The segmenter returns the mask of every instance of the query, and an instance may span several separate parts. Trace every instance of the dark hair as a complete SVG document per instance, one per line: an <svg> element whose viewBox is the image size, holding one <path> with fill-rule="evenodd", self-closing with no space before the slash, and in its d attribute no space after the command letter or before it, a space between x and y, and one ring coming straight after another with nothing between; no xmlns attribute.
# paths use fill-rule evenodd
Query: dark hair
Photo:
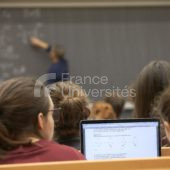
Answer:
<svg viewBox="0 0 170 170"><path fill-rule="evenodd" d="M112 107L116 114L117 118L119 118L122 112L125 102L125 100L122 96L118 95L117 95L113 93L114 94L109 95L104 98L104 101L110 104L111 104Z"/></svg>
<svg viewBox="0 0 170 170"><path fill-rule="evenodd" d="M136 117L141 118L149 118L152 111L152 107L154 104L154 102L156 99L170 83L170 63L166 61L152 61L152 62L145 66L140 73L134 87L136 91L135 104L135 111Z"/></svg>
<svg viewBox="0 0 170 170"><path fill-rule="evenodd" d="M60 140L70 136L73 137L77 136L79 131L79 124L81 120L87 119L90 113L87 107L88 101L87 97L84 91L78 86L71 82L59 82L61 83L56 83L55 88L56 89L51 90L51 97L55 106L60 108L58 115L55 119L55 137Z"/></svg>
<svg viewBox="0 0 170 170"><path fill-rule="evenodd" d="M160 99L159 110L161 115L163 119L164 120L168 122L169 124L170 122L170 85L169 88L167 88L161 96Z"/></svg>
<svg viewBox="0 0 170 170"><path fill-rule="evenodd" d="M34 89L36 81L37 80L35 80L31 78L25 78L21 77L19 78L15 78L8 80L4 82L0 85L0 156L4 157L3 156L6 152L14 149L21 145L25 145L30 144L30 140L29 142L28 139L21 139L22 135L32 135L32 134L36 135L41 138L41 137L38 132L37 127L37 121L38 115L41 111L44 115L47 115L49 107L49 97L46 97L45 92L45 87L42 85L38 85L37 88L39 88L41 93L41 97L34 97Z"/></svg>

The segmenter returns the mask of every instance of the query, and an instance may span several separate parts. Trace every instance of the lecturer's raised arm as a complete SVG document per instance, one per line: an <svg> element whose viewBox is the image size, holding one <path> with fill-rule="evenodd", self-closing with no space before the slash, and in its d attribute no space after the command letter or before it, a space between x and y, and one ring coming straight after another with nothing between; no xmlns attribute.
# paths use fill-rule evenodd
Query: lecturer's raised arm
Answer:
<svg viewBox="0 0 170 170"><path fill-rule="evenodd" d="M36 37L33 37L33 35L30 39L31 44L35 47L41 48L44 49L48 49L49 45L48 43Z"/></svg>

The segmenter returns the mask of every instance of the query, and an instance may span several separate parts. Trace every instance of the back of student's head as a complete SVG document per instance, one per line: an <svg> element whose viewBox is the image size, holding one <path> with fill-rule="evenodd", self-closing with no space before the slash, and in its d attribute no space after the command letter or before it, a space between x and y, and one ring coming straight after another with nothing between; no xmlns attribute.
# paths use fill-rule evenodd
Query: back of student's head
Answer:
<svg viewBox="0 0 170 170"><path fill-rule="evenodd" d="M43 85L36 86L40 89L41 97L34 97L35 80L31 78L24 78L16 78L8 80L4 82L0 85L0 155L10 150L12 150L19 146L31 143L29 137L32 136L40 138L46 138L45 134L41 133L41 129L38 126L38 116L40 112L45 116L47 115L49 108L49 97L50 96L46 97L45 89Z"/></svg>
<svg viewBox="0 0 170 170"><path fill-rule="evenodd" d="M170 63L166 61L152 61L152 62L145 66L140 73L134 87L136 91L135 104L135 111L136 117L143 118L149 118L152 111L152 106L153 106L156 99L170 83Z"/></svg>
<svg viewBox="0 0 170 170"><path fill-rule="evenodd" d="M80 121L85 119L89 116L88 101L87 96L83 89L71 82L58 82L60 83L56 83L54 88L51 92L51 97L55 106L55 107L59 107L58 115L55 119L55 135L57 139L67 138L72 137L79 136L79 125Z"/></svg>
<svg viewBox="0 0 170 170"><path fill-rule="evenodd" d="M105 96L104 101L110 104L111 104L112 107L116 114L116 117L119 118L123 110L123 108L125 103L125 99L121 96L118 94L113 94L115 93L106 95L106 98Z"/></svg>
<svg viewBox="0 0 170 170"><path fill-rule="evenodd" d="M98 101L94 103L92 109L91 113L89 118L95 120L111 119L116 119L117 117L117 116L114 110L111 105L111 104L108 103L103 101Z"/></svg>

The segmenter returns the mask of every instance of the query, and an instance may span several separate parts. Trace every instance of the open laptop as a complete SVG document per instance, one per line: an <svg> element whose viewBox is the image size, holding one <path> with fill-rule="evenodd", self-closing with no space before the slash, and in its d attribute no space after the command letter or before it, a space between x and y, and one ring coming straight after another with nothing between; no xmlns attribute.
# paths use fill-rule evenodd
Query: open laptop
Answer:
<svg viewBox="0 0 170 170"><path fill-rule="evenodd" d="M85 156L87 160L101 160L121 158L133 158L156 157L160 156L161 152L160 139L160 124L159 120L153 119L127 119L123 120L96 120L82 121L80 125L81 133L81 151Z"/></svg>

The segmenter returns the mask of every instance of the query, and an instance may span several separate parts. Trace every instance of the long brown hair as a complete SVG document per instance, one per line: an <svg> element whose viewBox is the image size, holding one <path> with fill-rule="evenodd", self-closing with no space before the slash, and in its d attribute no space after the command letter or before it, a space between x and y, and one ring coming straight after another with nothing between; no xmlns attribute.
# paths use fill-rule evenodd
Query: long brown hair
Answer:
<svg viewBox="0 0 170 170"><path fill-rule="evenodd" d="M140 73L136 82L134 85L135 91L136 89L135 106L135 111L136 117L141 118L149 118L152 111L152 107L154 104L154 102L156 99L170 83L170 63L166 61L152 61L152 62L145 66Z"/></svg>
<svg viewBox="0 0 170 170"><path fill-rule="evenodd" d="M55 106L60 108L58 115L55 119L55 137L58 139L64 139L70 137L74 137L78 135L79 129L79 124L81 120L87 119L90 113L87 107L88 103L88 100L85 92L77 85L71 82L60 82L55 85L55 89L51 90L50 94L52 99Z"/></svg>
<svg viewBox="0 0 170 170"><path fill-rule="evenodd" d="M21 139L22 134L23 136L29 135L35 135L41 138L41 137L37 131L37 122L38 115L40 112L44 114L46 116L48 112L49 106L49 99L50 98L46 97L45 88L43 85L39 85L39 88L41 93L41 97L34 97L34 89L36 81L36 80L31 78L27 78L19 77L21 78L16 78L8 80L4 82L0 85L0 156L3 157L4 153L5 153L18 147L18 146L30 144L30 140L29 142L28 139Z"/></svg>

